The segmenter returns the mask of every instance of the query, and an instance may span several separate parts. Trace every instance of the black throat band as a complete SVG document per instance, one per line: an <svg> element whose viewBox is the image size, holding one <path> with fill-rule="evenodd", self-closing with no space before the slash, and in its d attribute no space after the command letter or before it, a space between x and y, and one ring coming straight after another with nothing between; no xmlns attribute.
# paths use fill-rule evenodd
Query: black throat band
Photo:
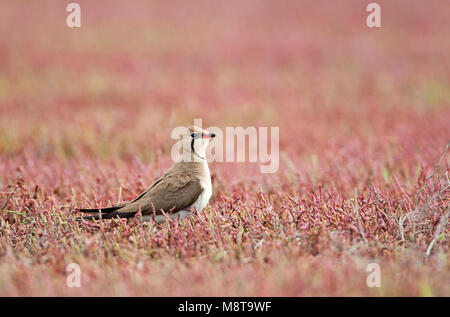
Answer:
<svg viewBox="0 0 450 317"><path fill-rule="evenodd" d="M205 160L205 158L200 156L200 155L197 154L194 147L194 143L195 139L193 138L191 142L191 148L194 154L200 158L200 159Z"/></svg>

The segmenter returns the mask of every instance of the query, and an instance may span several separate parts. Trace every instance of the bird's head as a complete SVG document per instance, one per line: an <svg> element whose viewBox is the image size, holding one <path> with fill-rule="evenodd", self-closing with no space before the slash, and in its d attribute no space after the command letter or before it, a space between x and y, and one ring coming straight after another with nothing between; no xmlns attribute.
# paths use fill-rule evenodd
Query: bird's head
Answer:
<svg viewBox="0 0 450 317"><path fill-rule="evenodd" d="M186 128L185 132L182 134L182 138L183 154L187 154L189 158L197 161L206 160L206 149L211 138L215 138L215 134L201 128L195 126L191 126Z"/></svg>

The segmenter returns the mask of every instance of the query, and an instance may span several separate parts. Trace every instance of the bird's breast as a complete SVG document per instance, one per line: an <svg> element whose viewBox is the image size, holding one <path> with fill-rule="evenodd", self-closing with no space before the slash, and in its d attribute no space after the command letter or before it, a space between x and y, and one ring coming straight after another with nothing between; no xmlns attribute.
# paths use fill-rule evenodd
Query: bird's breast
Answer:
<svg viewBox="0 0 450 317"><path fill-rule="evenodd" d="M202 191L195 203L191 206L191 209L194 210L200 211L204 209L208 203L212 195L212 188L211 179L208 167L206 166L203 177L200 178L200 184L203 190Z"/></svg>

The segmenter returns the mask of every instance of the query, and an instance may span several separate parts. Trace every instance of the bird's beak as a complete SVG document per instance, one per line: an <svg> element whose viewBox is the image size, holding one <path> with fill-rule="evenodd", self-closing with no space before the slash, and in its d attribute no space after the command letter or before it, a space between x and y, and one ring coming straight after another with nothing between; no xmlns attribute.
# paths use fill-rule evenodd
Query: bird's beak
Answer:
<svg viewBox="0 0 450 317"><path fill-rule="evenodd" d="M210 133L203 135L202 138L214 138L216 135L213 133Z"/></svg>

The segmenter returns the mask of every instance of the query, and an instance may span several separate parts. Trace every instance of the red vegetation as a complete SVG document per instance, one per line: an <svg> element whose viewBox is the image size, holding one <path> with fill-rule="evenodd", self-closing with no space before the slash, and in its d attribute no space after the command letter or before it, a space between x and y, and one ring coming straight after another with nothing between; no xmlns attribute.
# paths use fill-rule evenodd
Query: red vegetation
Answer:
<svg viewBox="0 0 450 317"><path fill-rule="evenodd" d="M365 25L367 3L356 1L198 1L194 2L102 1L81 1L82 28L66 28L64 2L7 2L0 11L0 237L0 295L115 295L160 296L223 295L277 296L374 295L449 296L448 187L449 155L435 168L450 138L450 3L446 1L381 1L383 28L371 29ZM207 209L187 220L160 225L130 221L107 221L88 224L73 221L77 215L69 211L78 206L104 206L132 199L154 181L170 164L171 128L192 124L194 118L202 118L205 126L280 126L280 170L274 174L260 174L257 164L212 163L213 196ZM66 266L75 261L82 269L81 288L66 287ZM368 288L366 264L374 262L381 264L381 288Z"/></svg>

